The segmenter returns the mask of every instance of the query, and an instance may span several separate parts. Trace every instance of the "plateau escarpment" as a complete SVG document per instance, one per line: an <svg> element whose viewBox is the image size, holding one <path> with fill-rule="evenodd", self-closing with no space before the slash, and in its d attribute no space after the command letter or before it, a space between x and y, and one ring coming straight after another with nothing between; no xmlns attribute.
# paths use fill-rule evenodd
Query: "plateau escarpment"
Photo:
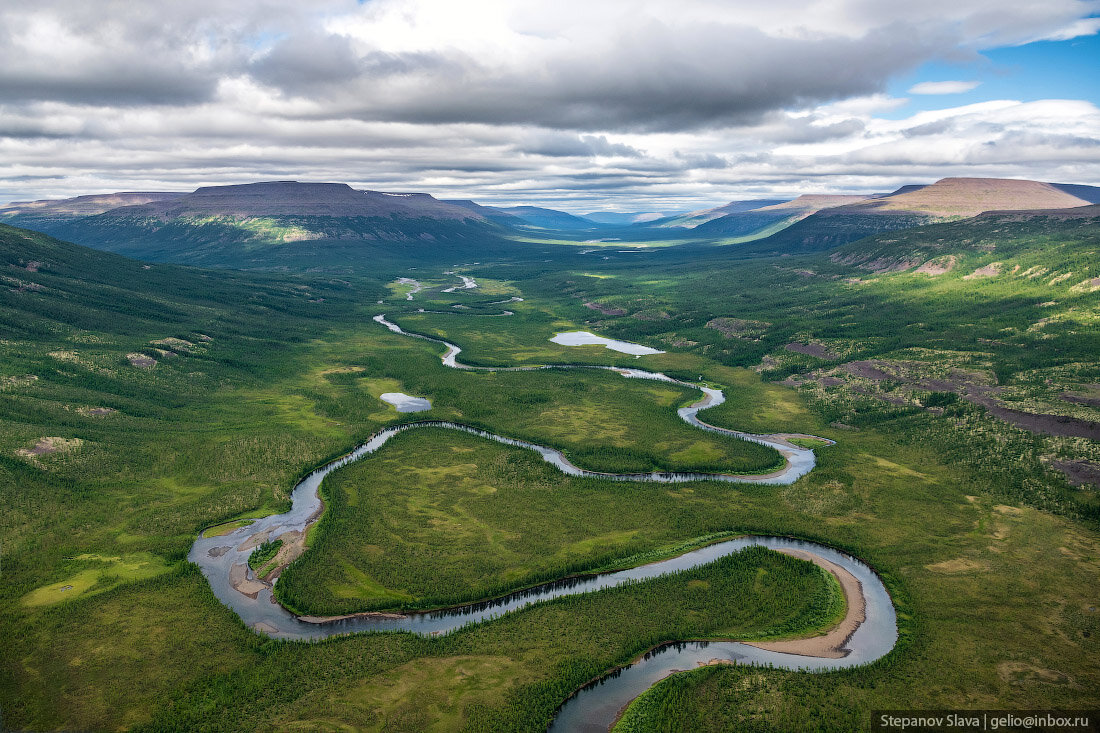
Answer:
<svg viewBox="0 0 1100 733"><path fill-rule="evenodd" d="M429 247L438 243L471 244L496 237L504 228L477 212L440 201L425 193L390 193L356 190L345 184L280 181L239 185L202 187L189 194L159 197L82 216L35 220L39 231L93 247L150 260L221 266L266 267L278 266L285 260L311 259L314 266L356 258L344 242ZM359 253L359 258L374 256L373 250Z"/></svg>
<svg viewBox="0 0 1100 733"><path fill-rule="evenodd" d="M888 195L821 209L758 244L759 251L808 252L826 250L878 233L914 228L927 224L972 217L988 211L1069 209L1100 202L1100 187L1047 183L1025 180L969 178L947 178L927 186L906 186Z"/></svg>

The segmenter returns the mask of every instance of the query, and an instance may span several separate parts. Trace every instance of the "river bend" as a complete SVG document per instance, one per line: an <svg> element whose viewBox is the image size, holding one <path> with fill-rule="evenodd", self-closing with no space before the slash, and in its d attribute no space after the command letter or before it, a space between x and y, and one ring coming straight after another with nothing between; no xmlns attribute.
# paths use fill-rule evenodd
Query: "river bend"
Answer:
<svg viewBox="0 0 1100 733"><path fill-rule="evenodd" d="M190 550L188 559L200 566L216 596L254 630L277 639L314 640L357 632L407 631L424 635L438 635L557 597L586 593L693 568L756 544L778 550L799 550L834 562L858 579L867 617L844 643L844 657L825 658L770 651L733 641L680 642L663 645L637 661L577 691L559 710L551 731L607 730L624 705L664 676L676 671L715 661L764 664L782 668L818 671L869 663L888 653L897 639L895 611L886 590L875 573L862 562L832 548L791 538L748 536L720 542L668 559L621 571L554 581L487 601L444 610L403 614L358 614L326 619L294 616L274 599L271 584L256 579L247 565L248 554L265 539L299 539L321 513L320 484L330 472L371 455L398 433L427 426L473 433L498 442L538 452L547 461L566 474L613 480L668 482L704 480L789 484L814 468L814 452L792 444L785 435L757 435L715 427L698 419L697 412L725 401L721 390L677 380L660 373L612 367L568 367L608 369L628 378L653 379L698 389L704 394L698 402L678 410L680 417L695 427L771 446L785 457L785 466L767 475L678 473L608 474L584 470L570 463L560 451L451 422L429 421L402 424L381 430L352 452L310 473L293 488L290 511L260 519L221 536L200 536ZM408 332L379 315L373 319L393 332L439 343L446 347L442 362L453 369L495 370L461 364L455 359L462 349L446 341ZM500 370L519 371L551 367L508 367Z"/></svg>

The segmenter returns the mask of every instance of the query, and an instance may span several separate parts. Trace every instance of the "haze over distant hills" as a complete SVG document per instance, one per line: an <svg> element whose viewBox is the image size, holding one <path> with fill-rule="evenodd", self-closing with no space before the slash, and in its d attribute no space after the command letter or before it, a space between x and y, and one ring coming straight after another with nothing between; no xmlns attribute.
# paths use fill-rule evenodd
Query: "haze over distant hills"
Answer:
<svg viewBox="0 0 1100 733"><path fill-rule="evenodd" d="M118 192L114 193L81 195L73 198L57 200L16 201L0 207L0 214L5 215L45 213L80 215L93 215L116 208L176 198L186 195L182 192Z"/></svg>
<svg viewBox="0 0 1100 733"><path fill-rule="evenodd" d="M533 206L515 206L511 207L498 208L499 211L512 215L529 225L547 229L580 230L592 229L598 226L596 222L564 212L546 208Z"/></svg>
<svg viewBox="0 0 1100 733"><path fill-rule="evenodd" d="M712 220L720 218L729 214L757 210L769 206L784 203L787 199L756 199L752 200L735 200L721 206L700 210L692 211L684 214L672 216L650 222L651 226L693 228Z"/></svg>
<svg viewBox="0 0 1100 733"><path fill-rule="evenodd" d="M732 211L721 216L707 220L694 227L694 233L705 236L736 237L744 237L778 230L797 222L823 209L866 200L866 196L850 195L805 194L792 200L747 210Z"/></svg>
<svg viewBox="0 0 1100 733"><path fill-rule="evenodd" d="M649 224L668 217L680 215L666 212L591 212L583 215L583 218L598 224L605 224L611 226L625 226L637 224Z"/></svg>

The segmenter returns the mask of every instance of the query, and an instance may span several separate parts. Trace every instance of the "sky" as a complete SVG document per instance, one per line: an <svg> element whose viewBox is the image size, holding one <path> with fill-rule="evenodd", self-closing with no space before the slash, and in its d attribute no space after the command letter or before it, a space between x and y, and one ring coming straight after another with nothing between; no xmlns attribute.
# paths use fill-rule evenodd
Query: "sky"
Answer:
<svg viewBox="0 0 1100 733"><path fill-rule="evenodd" d="M374 190L428 192L440 198L470 198L486 204L534 204L571 211L683 211L734 200L814 193L870 193L951 176L1005 177L1100 185L1100 0L928 0L907 4L869 0L439 0L191 0L175 3L98 0L6 0L0 6L0 202L118 191L175 190L265 180L339 181Z"/></svg>

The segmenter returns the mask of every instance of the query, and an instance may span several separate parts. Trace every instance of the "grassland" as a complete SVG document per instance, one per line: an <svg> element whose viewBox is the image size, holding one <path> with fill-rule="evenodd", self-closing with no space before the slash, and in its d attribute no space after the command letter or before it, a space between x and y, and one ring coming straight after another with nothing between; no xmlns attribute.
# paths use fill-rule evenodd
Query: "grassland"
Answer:
<svg viewBox="0 0 1100 733"><path fill-rule="evenodd" d="M503 446L477 437L439 429L426 429L399 435L381 453L344 470L325 483L324 496L329 509L310 552L284 574L276 587L279 598L298 611L319 615L383 609L432 608L492 597L517 588L614 565L619 560L662 548L671 551L683 540L710 534L715 526L710 518L693 518L683 511L684 498L694 490L670 491L660 485L630 482L610 482L564 476L532 453Z"/></svg>
<svg viewBox="0 0 1100 733"><path fill-rule="evenodd" d="M117 602L133 610L130 626L196 638L196 624L147 599L161 594L208 593L200 576L175 571L198 529L282 509L294 477L400 417L373 394L399 383L414 391L422 383L440 407L438 414L507 432L518 398L531 399L520 377L542 377L549 392L536 402L544 409L563 409L577 392L609 390L635 414L618 414L611 398L593 396L589 409L645 426L659 413L655 428L614 439L630 453L620 464L639 469L697 444L697 434L672 416L672 408L691 394L595 372L569 374L563 389L550 374L463 375L441 367L431 345L392 336L353 309L349 282L194 272L169 266L147 266L5 229L9 272L16 272L21 288L4 291L4 517L3 597L14 631L5 641L2 693L5 722L33 727L116 727L144 717L145 697L125 702L130 677L98 682L78 674L57 676L58 665L85 665L80 639L108 639L96 664L128 663L114 654L132 643L123 637L76 629L70 642L58 630L30 633L46 613L82 613L80 604ZM154 662L177 670L147 683L162 694L211 669L165 653L151 653ZM540 413L530 417L530 437L554 444L553 429L571 436L560 445L599 448L599 422L575 434L551 423L540 429ZM66 450L23 454L49 435ZM666 427L674 450L642 443ZM133 366L129 353L157 360L153 366ZM48 674L69 692L37 685ZM356 283L357 297L373 297L369 283ZM67 709L51 707L51 700L72 699ZM756 451L769 466L774 456Z"/></svg>
<svg viewBox="0 0 1100 733"><path fill-rule="evenodd" d="M994 481L1001 497L1096 522L1100 519L1100 501L1095 486L1073 486L1055 466L1063 462L1100 461L1095 438L1088 439L1088 424L1100 422L1100 412L1087 395L1100 378L1100 331L1094 327L1100 307L1100 287L1094 285L1100 236L1096 221L990 216L869 238L818 256L763 259L740 259L736 251L695 251L691 257L661 254L660 268L621 261L605 263L594 278L588 267L549 273L511 269L519 286L556 304L558 318L580 320L602 334L677 350L664 369L683 374L693 356L705 357L692 371L706 375L705 363L755 368L772 381L794 376L819 414L828 414L831 422L855 425L878 424L899 440L928 440L968 461L975 470L1001 473ZM1074 418L1082 422L1076 435L1033 434L985 414L988 405L1032 414ZM936 414L925 401L933 391L954 390L979 406L961 405ZM890 377L862 378L858 366L886 363ZM789 343L823 349L818 356L787 349ZM585 302L600 303L605 312L590 311ZM728 404L707 414L712 416L733 408ZM1086 395L1074 403L1066 395ZM773 421L768 430L785 429Z"/></svg>
<svg viewBox="0 0 1100 733"><path fill-rule="evenodd" d="M820 450L817 469L790 487L696 483L671 486L574 480L559 475L528 453L449 431L406 432L372 458L333 474L323 487L330 505L309 550L280 582L298 603L330 608L418 606L484 595L553 575L650 557L720 533L753 532L801 536L852 551L881 571L898 607L901 641L893 654L867 669L818 675L724 668L675 677L642 699L623 724L637 729L861 729L873 708L927 707L1094 708L1100 703L1100 534L1083 514L1091 493L1059 484L1042 459L1052 450L1092 451L1090 440L1060 445L1006 426L966 401L896 405L841 385L795 389L765 380L926 348L963 353L958 368L987 368L1021 400L1046 398L1063 384L1096 382L1091 316L1097 296L1058 276L1091 265L1089 232L1021 230L1009 237L990 229L999 249L956 248L958 277L876 273L826 258L740 262L725 254L693 263L670 250L659 270L614 258L596 263L497 264L472 272L488 293L438 294L451 276L411 274L437 288L412 306L481 312L508 307L513 318L418 314L380 282L201 272L128 262L3 228L8 288L1 292L0 499L4 504L0 705L7 728L190 730L542 730L556 706L577 686L666 639L767 635L820 624L813 602L828 586L820 571L757 550L682 576L544 604L435 640L400 634L364 635L309 645L272 642L245 629L183 557L200 528L282 509L296 477L386 424L423 417L453 419L558 447L588 466L699 465L701 436L674 416L696 393L598 371L462 372L440 366L437 346L387 333L368 319L381 308L408 329L443 335L465 347L464 361L498 365L577 361L653 369L722 386L729 400L702 417L725 428L817 434L838 442ZM580 328L667 348L670 353L642 358L548 344L553 331ZM1054 240L1067 246L1045 260L1045 280L961 279L996 258L1011 268ZM432 412L401 416L376 398L387 390L430 397ZM720 464L750 470L772 459L722 440ZM736 338L706 324L719 317L755 321ZM789 352L787 342L827 345L835 361ZM606 316L583 303L623 307L625 316ZM61 438L53 452L33 453L43 437ZM132 366L132 352L158 360L154 367ZM1049 337L1029 328L1050 313ZM489 306L515 293L524 302Z"/></svg>

